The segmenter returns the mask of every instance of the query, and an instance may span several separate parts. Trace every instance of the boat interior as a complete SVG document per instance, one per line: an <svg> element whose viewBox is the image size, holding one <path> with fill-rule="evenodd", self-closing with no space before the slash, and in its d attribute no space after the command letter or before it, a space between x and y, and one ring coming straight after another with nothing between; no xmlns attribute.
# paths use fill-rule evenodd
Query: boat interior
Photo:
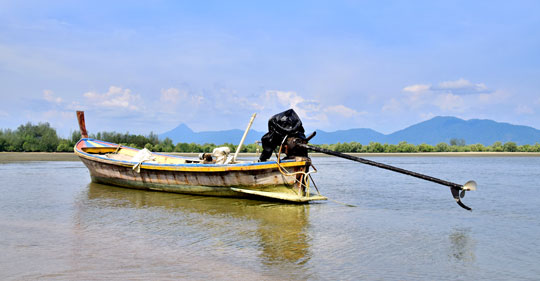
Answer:
<svg viewBox="0 0 540 281"><path fill-rule="evenodd" d="M106 147L85 147L81 148L82 151L104 158L122 161L137 162L144 160L145 163L164 164L191 164L189 163L198 164L232 164L231 162L227 163L228 162L220 163L216 162L216 158L209 153L201 153L198 158L183 157L181 156L158 153L153 153L146 149L152 155L144 159L141 159L140 155L144 150L135 149L130 147L125 147L120 145L115 147L108 146ZM251 163L254 161L237 161L233 164L247 163Z"/></svg>

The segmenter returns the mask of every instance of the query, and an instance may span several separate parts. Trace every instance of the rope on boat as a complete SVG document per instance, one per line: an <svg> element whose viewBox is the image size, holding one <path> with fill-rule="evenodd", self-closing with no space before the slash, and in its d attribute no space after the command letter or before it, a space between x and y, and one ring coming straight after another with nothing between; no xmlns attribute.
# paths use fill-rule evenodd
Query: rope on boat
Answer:
<svg viewBox="0 0 540 281"><path fill-rule="evenodd" d="M295 176L295 181L299 183L303 187L305 187L306 193L309 197L309 185L310 179L313 184L319 196L320 194L319 190L316 184L311 175L313 173L318 173L316 168L311 162L310 165L313 169L313 171L305 172L302 171L290 173L285 167L281 166L280 159L282 148L284 143L287 138L286 135L281 144L277 154L277 159L278 169L282 175L287 176L293 176L298 174L302 174L302 181L299 181ZM341 202L327 197L328 200L338 204L343 205L349 207L358 207L355 205ZM303 183L303 181L307 183ZM293 189L295 193L296 191Z"/></svg>
<svg viewBox="0 0 540 281"><path fill-rule="evenodd" d="M136 162L137 164L133 166L133 170L134 170L138 173L140 173L140 168L143 162L147 161L151 161L155 160L155 156L152 153L152 152L145 148L142 149L133 156L132 161Z"/></svg>
<svg viewBox="0 0 540 281"><path fill-rule="evenodd" d="M319 190L312 177L310 173L309 178L312 180L310 181L314 183L313 184L316 189L318 195L320 195L320 194ZM314 166L312 164L312 167L316 170Z"/></svg>
<svg viewBox="0 0 540 281"><path fill-rule="evenodd" d="M281 166L280 159L280 157L283 145L288 136L285 136L280 146L279 150L277 154L277 159L276 164L277 162L279 172L284 176L294 176L300 174L302 175L300 180L298 180L295 176L295 182L299 183L301 187L304 187L306 195L309 197L310 191L309 185L309 181L308 177L313 181L312 176L311 178L311 173L316 173L317 171L314 166L310 163L310 164L314 169L313 171L309 171L307 172L303 171L293 172L292 173L288 171L285 167ZM317 188L317 192L319 196L320 194ZM296 192L293 188L292 190L296 193ZM297 193L297 195L299 195L300 196L301 195Z"/></svg>
<svg viewBox="0 0 540 281"><path fill-rule="evenodd" d="M354 205L338 201L327 197L328 200L333 202L336 203L349 207L356 207L358 206Z"/></svg>

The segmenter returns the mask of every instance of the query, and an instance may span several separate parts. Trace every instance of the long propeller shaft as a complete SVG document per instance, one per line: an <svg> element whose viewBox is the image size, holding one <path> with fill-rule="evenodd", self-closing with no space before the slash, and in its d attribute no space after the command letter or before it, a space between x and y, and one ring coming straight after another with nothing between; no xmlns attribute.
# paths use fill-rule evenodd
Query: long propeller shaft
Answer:
<svg viewBox="0 0 540 281"><path fill-rule="evenodd" d="M462 191L462 198L464 195L464 190L473 190L477 187L475 182L471 181L464 185L462 185L419 173L400 168L370 160L346 154L322 148L302 143L295 143L299 146L311 150L347 159L365 164L392 171L411 176L443 185L450 187L451 192L458 205L467 210L471 211L472 209L461 202L460 198L459 191ZM472 185L469 189L468 185ZM472 187L474 184L474 188Z"/></svg>

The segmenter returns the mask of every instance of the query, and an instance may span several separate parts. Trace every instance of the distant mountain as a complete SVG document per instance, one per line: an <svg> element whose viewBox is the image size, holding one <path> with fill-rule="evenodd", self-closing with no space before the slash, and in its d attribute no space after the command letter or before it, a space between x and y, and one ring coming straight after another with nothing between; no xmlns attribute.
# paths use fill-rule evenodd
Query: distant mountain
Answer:
<svg viewBox="0 0 540 281"><path fill-rule="evenodd" d="M317 129L317 136L311 140L314 144L330 144L340 142L350 142L354 141L364 144L374 142L396 144L402 141L415 144L425 143L433 145L442 142L448 143L452 138L463 139L468 144L480 143L486 145L490 145L497 141L506 142L513 141L519 145L540 142L540 130L531 127L478 119L464 120L453 117L435 117L387 135L378 132L371 129L361 128L328 132ZM169 137L175 142L192 142L202 144L207 143L222 144L226 142L236 144L240 141L243 131L238 129L221 131L215 131L193 132L186 124L181 124L172 130L158 136L162 139ZM261 138L266 133L251 130L246 139L245 144L252 143ZM312 132L307 130L307 134Z"/></svg>
<svg viewBox="0 0 540 281"><path fill-rule="evenodd" d="M238 144L243 136L244 131L239 129L226 130L222 131L210 131L194 132L186 124L180 124L179 126L169 131L159 135L159 139L170 138L175 143L181 142L188 143L196 143L200 144L209 143L220 144L229 143ZM246 144L253 143L257 140L260 140L264 133L253 130L250 130L249 134L248 134L244 143Z"/></svg>
<svg viewBox="0 0 540 281"><path fill-rule="evenodd" d="M415 144L425 143L430 144L436 144L440 142L444 142L448 143L452 138L463 139L469 144L480 143L486 145L490 145L497 141L506 142L510 141L515 142L519 145L526 144L533 144L540 141L540 130L530 127L497 122L490 120L473 119L469 120L464 120L453 117L435 117L431 119L411 126L391 134L387 135L386 142L391 143L397 143L402 140Z"/></svg>
<svg viewBox="0 0 540 281"><path fill-rule="evenodd" d="M387 136L371 129L363 128L359 128L357 129L340 130L332 132L328 132L321 130L317 130L317 134L311 141L312 143L317 144L331 144L339 142L353 142L353 141L364 144L368 144L370 142L379 142L384 143ZM309 134L312 132L306 132Z"/></svg>

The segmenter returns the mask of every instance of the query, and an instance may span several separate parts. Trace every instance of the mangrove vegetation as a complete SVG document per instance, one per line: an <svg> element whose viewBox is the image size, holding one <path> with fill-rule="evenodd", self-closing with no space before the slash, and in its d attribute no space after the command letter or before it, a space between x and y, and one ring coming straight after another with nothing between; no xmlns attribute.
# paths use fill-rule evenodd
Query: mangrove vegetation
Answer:
<svg viewBox="0 0 540 281"><path fill-rule="evenodd" d="M514 142L496 142L491 145L485 146L481 144L466 144L463 139L454 138L447 143L440 143L436 145L423 144L415 145L404 141L397 144L383 144L376 142L372 142L366 145L356 142L316 145L323 148L340 152L351 153L405 153L428 152L540 152L540 143L519 145ZM74 131L69 138L58 137L56 130L47 123L40 123L36 125L29 123L19 126L16 130L6 129L0 129L0 152L72 152L75 144L80 138L80 131ZM233 152L237 149L235 144L227 143L218 145L210 143L201 144L193 143L174 143L171 139L167 138L160 140L154 132L146 136L126 133L108 132L99 132L88 137L137 148L146 148L155 152L177 152L181 153L198 152L211 152L214 148L222 146L229 146ZM260 145L252 143L244 145L241 151L254 153L262 149Z"/></svg>

